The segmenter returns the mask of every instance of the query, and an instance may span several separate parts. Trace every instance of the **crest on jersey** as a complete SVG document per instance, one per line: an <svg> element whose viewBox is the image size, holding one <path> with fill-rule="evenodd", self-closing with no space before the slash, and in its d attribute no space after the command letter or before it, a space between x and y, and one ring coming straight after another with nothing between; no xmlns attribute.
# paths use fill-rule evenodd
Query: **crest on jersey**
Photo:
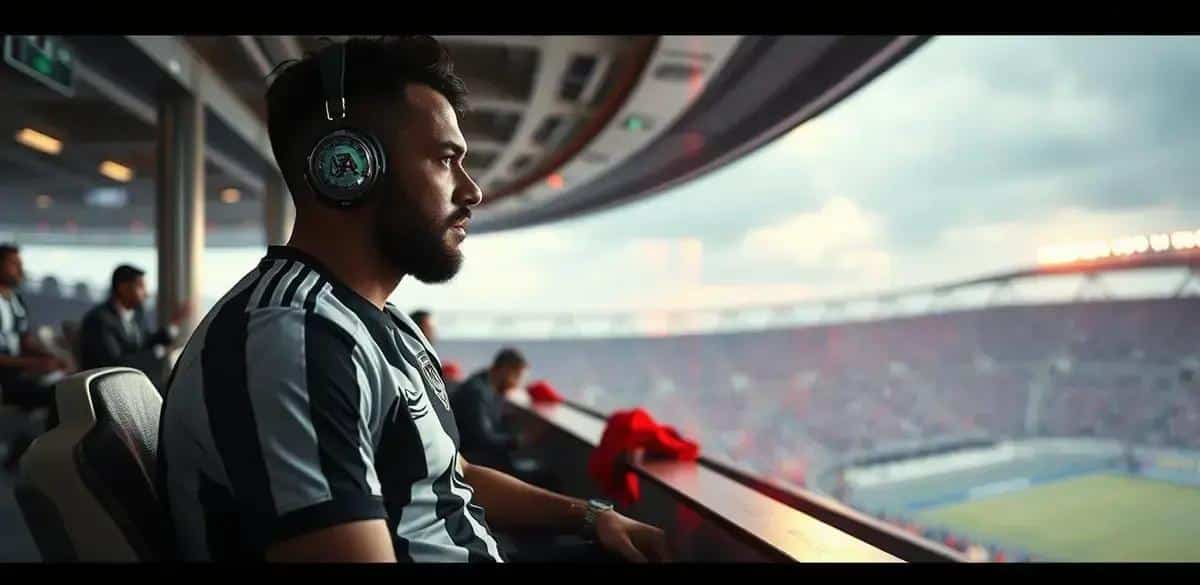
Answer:
<svg viewBox="0 0 1200 585"><path fill-rule="evenodd" d="M428 414L429 410L428 403L423 403L421 399L423 391L418 388L409 386L401 385L399 388L405 400L410 416L414 421Z"/></svg>
<svg viewBox="0 0 1200 585"><path fill-rule="evenodd" d="M448 398L444 384L438 369L427 352L423 351L418 355L418 359L422 373L428 385L433 388L435 393L448 411L450 408Z"/></svg>

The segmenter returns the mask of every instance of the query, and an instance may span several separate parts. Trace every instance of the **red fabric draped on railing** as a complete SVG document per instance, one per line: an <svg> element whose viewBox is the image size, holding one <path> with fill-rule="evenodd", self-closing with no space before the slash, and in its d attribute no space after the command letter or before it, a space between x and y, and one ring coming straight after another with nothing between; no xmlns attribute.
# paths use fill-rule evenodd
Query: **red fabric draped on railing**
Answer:
<svg viewBox="0 0 1200 585"><path fill-rule="evenodd" d="M527 388L527 392L532 402L537 403L559 403L563 401L563 398L549 382L545 380L538 380L531 384Z"/></svg>
<svg viewBox="0 0 1200 585"><path fill-rule="evenodd" d="M644 449L647 457L663 457L681 460L696 460L699 455L700 445L694 441L684 438L672 427L659 424L642 407L627 411L618 411L609 417L600 443L593 452L589 461L589 472L606 494L624 504L632 504L640 499L640 488L636 475L621 465L622 458L636 449Z"/></svg>

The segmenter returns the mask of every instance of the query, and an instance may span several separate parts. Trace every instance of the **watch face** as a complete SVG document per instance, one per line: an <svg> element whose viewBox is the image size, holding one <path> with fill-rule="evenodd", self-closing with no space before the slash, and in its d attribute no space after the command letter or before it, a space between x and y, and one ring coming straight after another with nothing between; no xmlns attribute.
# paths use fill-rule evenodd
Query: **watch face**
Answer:
<svg viewBox="0 0 1200 585"><path fill-rule="evenodd" d="M601 500L596 499L588 500L588 505L594 509L602 511L610 510L614 507L611 503Z"/></svg>

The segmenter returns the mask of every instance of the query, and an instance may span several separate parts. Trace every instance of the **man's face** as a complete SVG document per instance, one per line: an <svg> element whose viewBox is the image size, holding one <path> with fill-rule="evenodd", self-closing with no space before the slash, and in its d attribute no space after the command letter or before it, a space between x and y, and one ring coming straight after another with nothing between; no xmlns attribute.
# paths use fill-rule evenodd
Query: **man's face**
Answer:
<svg viewBox="0 0 1200 585"><path fill-rule="evenodd" d="M499 390L503 395L514 389L523 386L524 381L528 367L506 367L500 369L497 379L499 386Z"/></svg>
<svg viewBox="0 0 1200 585"><path fill-rule="evenodd" d="M458 125L457 115L446 98L428 86L415 84L407 87L399 124L395 124L395 135L384 141L387 146L388 166L387 181L376 213L375 238L385 257L404 273L409 274L426 283L445 282L454 276L461 267L463 256L459 246L466 236L471 209L482 201L482 193L463 167L466 144Z"/></svg>
<svg viewBox="0 0 1200 585"><path fill-rule="evenodd" d="M0 260L0 284L9 287L15 287L21 284L24 279L23 264L19 253L15 252L4 255Z"/></svg>
<svg viewBox="0 0 1200 585"><path fill-rule="evenodd" d="M131 309L139 310L143 307L148 295L146 288L144 277L139 277L131 281L128 281L119 285L118 296L122 304Z"/></svg>

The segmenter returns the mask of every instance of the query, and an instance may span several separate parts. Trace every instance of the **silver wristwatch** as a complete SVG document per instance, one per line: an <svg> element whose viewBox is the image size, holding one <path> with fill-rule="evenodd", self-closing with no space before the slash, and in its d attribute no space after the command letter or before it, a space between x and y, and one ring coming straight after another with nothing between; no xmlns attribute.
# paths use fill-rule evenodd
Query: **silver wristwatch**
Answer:
<svg viewBox="0 0 1200 585"><path fill-rule="evenodd" d="M614 509L613 504L602 500L591 499L586 502L584 521L583 533L587 535L594 535L596 528L596 521L600 514Z"/></svg>

